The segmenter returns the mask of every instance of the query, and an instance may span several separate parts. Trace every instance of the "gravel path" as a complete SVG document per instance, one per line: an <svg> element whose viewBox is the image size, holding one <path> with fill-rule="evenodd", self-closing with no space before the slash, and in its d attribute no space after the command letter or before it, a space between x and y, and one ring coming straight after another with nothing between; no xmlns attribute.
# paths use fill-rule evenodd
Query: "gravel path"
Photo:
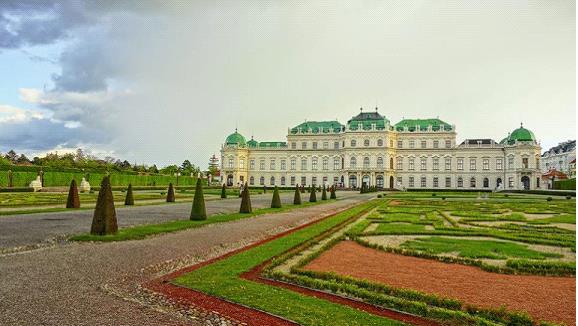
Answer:
<svg viewBox="0 0 578 326"><path fill-rule="evenodd" d="M51 245L71 235L89 232L92 221L93 210L78 210L74 211L28 214L6 216L0 216L0 253L22 250ZM192 204L192 198L188 203L181 203L131 207L117 206L117 216L119 228L134 225L156 223L180 219L188 219ZM209 215L220 213L238 212L240 204L240 198L206 201L206 208ZM260 195L252 195L252 208L260 208L269 207L271 200L271 193ZM293 193L281 193L282 202L286 204L293 202ZM340 192L340 196L345 197L355 195L355 192Z"/></svg>
<svg viewBox="0 0 578 326"><path fill-rule="evenodd" d="M0 255L0 325L168 325L190 324L199 325L231 325L236 323L211 312L184 310L176 303L168 303L138 287L144 281L197 262L212 258L291 228L328 215L336 211L373 197L373 195L341 194L342 200L335 202L274 214L268 214L231 222L214 224L203 227L157 236L143 240L108 243L59 243L54 246L36 250ZM188 206L180 208L176 205L169 205L171 211L164 214L188 213ZM229 206L237 209L238 200L219 201L225 210ZM159 215L166 206L158 207L148 206L138 211L143 213L157 209ZM264 202L270 199L256 199L253 203ZM212 207L210 211L218 211L219 207Z"/></svg>

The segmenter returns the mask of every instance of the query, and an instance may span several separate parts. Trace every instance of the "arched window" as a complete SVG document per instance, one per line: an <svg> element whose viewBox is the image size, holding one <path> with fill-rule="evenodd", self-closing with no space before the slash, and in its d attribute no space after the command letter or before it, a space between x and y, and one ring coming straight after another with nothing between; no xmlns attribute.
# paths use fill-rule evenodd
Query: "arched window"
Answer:
<svg viewBox="0 0 578 326"><path fill-rule="evenodd" d="M327 157L324 157L322 161L322 169L324 170L328 170L328 161L329 161Z"/></svg>
<svg viewBox="0 0 578 326"><path fill-rule="evenodd" d="M351 147L355 147L356 145L356 140L351 140L351 144L350 142Z"/></svg>
<svg viewBox="0 0 578 326"><path fill-rule="evenodd" d="M286 182L286 179L283 175L281 178L281 182L280 180L282 186L284 186Z"/></svg>
<svg viewBox="0 0 578 326"><path fill-rule="evenodd" d="M394 167L394 159L392 158L390 158L390 169L392 169L393 171Z"/></svg>
<svg viewBox="0 0 578 326"><path fill-rule="evenodd" d="M270 181L270 185L275 185L275 177L273 176L271 176Z"/></svg>
<svg viewBox="0 0 578 326"><path fill-rule="evenodd" d="M356 159L355 157L351 157L350 162L350 168L355 169L356 167Z"/></svg>
<svg viewBox="0 0 578 326"><path fill-rule="evenodd" d="M489 186L489 180L488 178L484 178L483 181L483 186L484 188L488 188Z"/></svg>
<svg viewBox="0 0 578 326"><path fill-rule="evenodd" d="M462 177L458 177L457 180L457 186L458 188L462 188L463 186L463 179Z"/></svg>
<svg viewBox="0 0 578 326"><path fill-rule="evenodd" d="M383 140L382 139L378 139L377 141L377 145L378 147L382 147L383 145Z"/></svg>
<svg viewBox="0 0 578 326"><path fill-rule="evenodd" d="M476 181L475 177L472 177L470 180L470 186L471 188L475 188L476 186Z"/></svg>
<svg viewBox="0 0 578 326"><path fill-rule="evenodd" d="M250 185L254 185L254 178L252 175L249 179L249 181Z"/></svg>
<svg viewBox="0 0 578 326"><path fill-rule="evenodd" d="M369 168L370 164L370 160L369 157L364 157L363 162L363 167L365 168Z"/></svg>
<svg viewBox="0 0 578 326"><path fill-rule="evenodd" d="M364 146L367 147L371 144L370 143L369 139L365 139L364 142Z"/></svg>
<svg viewBox="0 0 578 326"><path fill-rule="evenodd" d="M264 185L265 184L265 180L264 176L261 176L260 179L260 185Z"/></svg>
<svg viewBox="0 0 578 326"><path fill-rule="evenodd" d="M383 168L383 159L382 157L378 157L377 160L377 168L381 168L379 169Z"/></svg>

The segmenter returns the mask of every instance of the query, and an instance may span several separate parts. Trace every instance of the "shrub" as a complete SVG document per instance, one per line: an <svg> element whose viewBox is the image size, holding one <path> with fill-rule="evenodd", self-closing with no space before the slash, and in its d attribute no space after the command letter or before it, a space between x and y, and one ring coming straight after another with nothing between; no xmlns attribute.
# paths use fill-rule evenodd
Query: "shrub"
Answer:
<svg viewBox="0 0 578 326"><path fill-rule="evenodd" d="M332 186L330 192L330 199L336 199L336 187L334 186Z"/></svg>
<svg viewBox="0 0 578 326"><path fill-rule="evenodd" d="M446 200L446 197L442 197L442 200Z"/></svg>
<svg viewBox="0 0 578 326"><path fill-rule="evenodd" d="M317 201L315 187L312 187L310 193L309 203L310 202L315 202Z"/></svg>
<svg viewBox="0 0 578 326"><path fill-rule="evenodd" d="M568 200L570 200L572 197L569 195L568 194L565 198Z"/></svg>
<svg viewBox="0 0 578 326"><path fill-rule="evenodd" d="M279 191L277 186L275 186L274 189L273 195L272 197L271 208L281 208L281 202L279 194Z"/></svg>
<svg viewBox="0 0 578 326"><path fill-rule="evenodd" d="M383 197L380 193L379 195L378 193L377 198L382 198Z"/></svg>
<svg viewBox="0 0 578 326"><path fill-rule="evenodd" d="M320 199L325 200L329 199L327 197L326 189L325 186L323 186L322 193L322 198Z"/></svg>
<svg viewBox="0 0 578 326"><path fill-rule="evenodd" d="M133 190L132 184L129 184L126 195L125 200L125 205L128 206L134 205L134 201Z"/></svg>
<svg viewBox="0 0 578 326"><path fill-rule="evenodd" d="M66 208L80 208L80 202L77 184L75 180L73 179L70 184L70 186L67 201Z"/></svg>
<svg viewBox="0 0 578 326"><path fill-rule="evenodd" d="M293 203L295 205L301 205L301 203L302 203L300 194L301 192L299 186L297 185L295 189L295 191Z"/></svg>
<svg viewBox="0 0 578 326"><path fill-rule="evenodd" d="M436 193L432 193L431 195L432 197L436 197L438 195Z"/></svg>
<svg viewBox="0 0 578 326"><path fill-rule="evenodd" d="M169 183L168 191L167 193L166 202L175 202L175 197L174 188L172 183Z"/></svg>
<svg viewBox="0 0 578 326"><path fill-rule="evenodd" d="M226 197L227 199L226 189L226 187L225 183L223 183L221 191L221 198L225 199Z"/></svg>
<svg viewBox="0 0 578 326"><path fill-rule="evenodd" d="M193 200L193 204L190 216L190 220L206 220L207 218L206 210L201 179L198 179L196 185L195 192Z"/></svg>
<svg viewBox="0 0 578 326"><path fill-rule="evenodd" d="M252 213L252 209L251 204L249 190L248 185L245 185L245 186L242 192L242 197L241 204L239 212L241 213L245 213L249 214Z"/></svg>
<svg viewBox="0 0 578 326"><path fill-rule="evenodd" d="M553 200L552 197L547 197L546 199L548 202Z"/></svg>
<svg viewBox="0 0 578 326"><path fill-rule="evenodd" d="M112 192L109 176L105 176L102 181L100 190L98 196L91 227L91 234L96 235L102 235L113 234L117 232L118 228L114 203L114 198Z"/></svg>
<svg viewBox="0 0 578 326"><path fill-rule="evenodd" d="M264 184L263 189L263 194L265 194L267 190L267 188Z"/></svg>

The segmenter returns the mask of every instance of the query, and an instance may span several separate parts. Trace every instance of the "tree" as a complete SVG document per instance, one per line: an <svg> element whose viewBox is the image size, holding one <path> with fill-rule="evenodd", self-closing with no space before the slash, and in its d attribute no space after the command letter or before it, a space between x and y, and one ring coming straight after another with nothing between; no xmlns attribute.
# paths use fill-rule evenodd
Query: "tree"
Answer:
<svg viewBox="0 0 578 326"><path fill-rule="evenodd" d="M166 202L175 202L175 195L174 188L172 183L169 183L169 187L167 193Z"/></svg>
<svg viewBox="0 0 578 326"><path fill-rule="evenodd" d="M273 195L272 197L271 208L280 208L282 207L280 198L279 193L278 187L276 186L275 185Z"/></svg>
<svg viewBox="0 0 578 326"><path fill-rule="evenodd" d="M19 164L31 164L31 161L23 154L22 154L18 157L17 162Z"/></svg>
<svg viewBox="0 0 578 326"><path fill-rule="evenodd" d="M331 188L330 193L330 199L337 199L336 196L336 188L334 184Z"/></svg>
<svg viewBox="0 0 578 326"><path fill-rule="evenodd" d="M327 200L327 195L325 186L324 184L322 191L322 198L320 199L324 200Z"/></svg>
<svg viewBox="0 0 578 326"><path fill-rule="evenodd" d="M301 198L300 193L301 193L299 185L297 185L295 189L295 191L293 203L295 205L301 205Z"/></svg>
<svg viewBox="0 0 578 326"><path fill-rule="evenodd" d="M75 179L74 178L71 182L68 195L67 201L66 208L80 208L80 203L78 189Z"/></svg>
<svg viewBox="0 0 578 326"><path fill-rule="evenodd" d="M110 176L105 176L102 180L94 213L91 229L91 234L98 235L104 235L117 233L118 229L116 215L114 204L114 200L110 183Z"/></svg>
<svg viewBox="0 0 578 326"><path fill-rule="evenodd" d="M197 179L192 209L190 217L191 220L206 220L207 217L204 198L202 184L202 179Z"/></svg>
<svg viewBox="0 0 578 326"><path fill-rule="evenodd" d="M15 164L18 157L18 155L14 150L10 150L5 156L5 158L9 160L11 163Z"/></svg>
<svg viewBox="0 0 578 326"><path fill-rule="evenodd" d="M221 198L225 199L226 197L227 199L226 189L226 187L225 183L223 183L221 191Z"/></svg>
<svg viewBox="0 0 578 326"><path fill-rule="evenodd" d="M240 209L239 213L252 213L252 210L250 196L249 191L248 184L246 184L245 187L242 192L242 197Z"/></svg>
<svg viewBox="0 0 578 326"><path fill-rule="evenodd" d="M134 200L132 184L129 184L127 191L127 192L125 200L125 205L128 206L134 205Z"/></svg>
<svg viewBox="0 0 578 326"><path fill-rule="evenodd" d="M309 202L315 202L317 201L316 196L316 191L315 187L311 187L310 194Z"/></svg>

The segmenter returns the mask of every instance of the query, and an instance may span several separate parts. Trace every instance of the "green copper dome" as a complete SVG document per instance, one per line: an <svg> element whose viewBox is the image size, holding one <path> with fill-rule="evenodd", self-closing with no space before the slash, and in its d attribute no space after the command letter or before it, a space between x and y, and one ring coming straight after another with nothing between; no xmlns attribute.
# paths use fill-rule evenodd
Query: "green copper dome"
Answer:
<svg viewBox="0 0 578 326"><path fill-rule="evenodd" d="M247 143L248 147L249 147L253 148L258 147L259 143L253 139L253 136Z"/></svg>
<svg viewBox="0 0 578 326"><path fill-rule="evenodd" d="M523 127L522 123L520 127L520 128L515 129L514 131L501 141L500 140L500 144L507 144L511 145L515 143L517 141L537 141L533 132Z"/></svg>
<svg viewBox="0 0 578 326"><path fill-rule="evenodd" d="M245 137L238 133L237 130L235 132L227 137L225 143L228 145L235 145L244 146L246 145L246 141Z"/></svg>

